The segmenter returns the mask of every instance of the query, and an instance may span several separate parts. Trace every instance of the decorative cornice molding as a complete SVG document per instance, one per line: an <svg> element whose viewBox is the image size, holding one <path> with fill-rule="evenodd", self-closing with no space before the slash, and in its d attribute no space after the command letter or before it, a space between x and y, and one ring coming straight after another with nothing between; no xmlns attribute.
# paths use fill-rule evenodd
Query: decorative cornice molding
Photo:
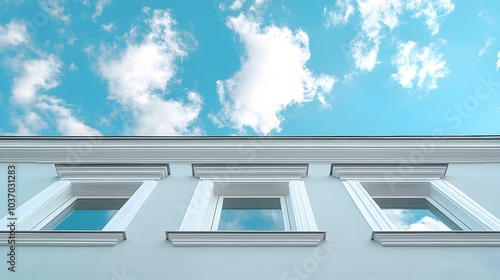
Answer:
<svg viewBox="0 0 500 280"><path fill-rule="evenodd" d="M477 163L500 162L500 136L478 136L476 137L275 137L44 137L0 137L0 162L14 163L19 162L40 162L68 164L123 163L156 163L175 162L198 163L274 163L332 162L339 163L389 163L412 164L416 162L420 164L464 163Z"/></svg>
<svg viewBox="0 0 500 280"><path fill-rule="evenodd" d="M76 165L56 164L55 167L59 177L64 180L68 180L73 182L78 181L86 181L90 180L95 181L132 181L159 180L164 178L170 174L169 165L167 164L80 164Z"/></svg>
<svg viewBox="0 0 500 280"><path fill-rule="evenodd" d="M271 180L282 180L286 181L295 180L300 180L308 174L308 164L192 164L193 176L200 178L202 180L225 180L229 179L234 180L253 180L257 179L266 181Z"/></svg>
<svg viewBox="0 0 500 280"><path fill-rule="evenodd" d="M494 246L500 246L500 231L449 231L431 232L401 231L374 231L372 234L372 239L386 247L429 247L433 246L438 247L442 246L449 247L481 247L485 246L489 247Z"/></svg>
<svg viewBox="0 0 500 280"><path fill-rule="evenodd" d="M259 231L255 232L247 231L236 232L232 231L166 231L166 239L172 242L173 246L196 246L200 247L215 246L239 246L262 247L300 246L307 246L312 247L317 246L326 238L326 231L306 231L267 232Z"/></svg>
<svg viewBox="0 0 500 280"><path fill-rule="evenodd" d="M426 181L442 179L445 175L447 170L448 164L421 164L417 165L401 164L337 164L333 163L331 166L331 170L330 175L342 180L354 180L387 181L387 179L412 180L422 180Z"/></svg>
<svg viewBox="0 0 500 280"><path fill-rule="evenodd" d="M15 246L52 246L75 247L90 247L115 246L117 243L125 240L126 236L124 231L15 231ZM0 246L11 246L14 244L9 244L8 241L10 235L10 231L0 231Z"/></svg>

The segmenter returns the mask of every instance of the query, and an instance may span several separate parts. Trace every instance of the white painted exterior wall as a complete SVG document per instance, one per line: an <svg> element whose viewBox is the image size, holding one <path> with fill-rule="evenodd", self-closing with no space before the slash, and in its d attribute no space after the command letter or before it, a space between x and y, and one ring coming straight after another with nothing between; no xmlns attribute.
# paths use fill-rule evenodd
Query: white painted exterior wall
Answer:
<svg viewBox="0 0 500 280"><path fill-rule="evenodd" d="M500 247L384 247L371 239L371 229L339 179L330 176L331 164L348 159L343 152L321 153L314 152L309 161L306 154L300 156L296 163L309 163L309 169L304 181L318 228L327 232L326 239L319 247L174 247L165 238L165 231L178 230L189 202L199 180L192 175L192 159L180 159L176 152L175 159L164 158L161 162L170 164L171 175L160 181L126 230L127 239L113 247L16 247L16 273L8 271L6 247L1 246L0 279L137 279L239 279L243 280L266 279L378 279L382 280L419 279L459 280L472 279L500 279ZM476 145L475 157L465 152L456 151L448 153L442 146L444 142L437 141L435 153L424 158L422 163L450 163L444 180L450 182L496 217L500 217L500 138L484 139L465 139L458 149ZM8 164L17 164L17 189L18 207L58 179L54 163L64 163L56 150L53 158L45 157L47 162L37 163L41 158L36 150L30 162L28 153L15 157L13 148L23 140L12 143L0 142L0 210L3 216L7 209L6 172ZM288 158L273 158L273 152L263 153L257 148L255 154L246 154L248 162L293 162L293 150L289 150ZM199 155L207 162L220 162L225 159L224 152L212 152L214 142ZM374 162L380 161L396 163L401 162L401 154L393 153L395 146L387 144L388 153L381 153ZM112 161L128 163L142 160L123 151L121 158L115 157ZM99 156L91 151L107 140L100 140L97 146L91 147L90 152L82 157L83 161ZM152 151L141 156L146 159L150 155L155 158L153 162L160 162L161 152ZM399 140L398 145L408 144L408 154L415 139ZM140 142L160 140L129 139L122 141L128 145ZM355 151L355 145L351 142L353 158L361 159L363 155ZM281 138L278 143L284 147L291 143ZM223 148L226 140L219 139L216 144ZM33 138L27 145L44 142ZM330 143L332 147L342 148L339 143ZM66 143L81 141L67 138ZM211 141L201 139L198 143L205 144ZM248 139L236 145L245 145ZM309 148L315 147L309 143Z"/></svg>

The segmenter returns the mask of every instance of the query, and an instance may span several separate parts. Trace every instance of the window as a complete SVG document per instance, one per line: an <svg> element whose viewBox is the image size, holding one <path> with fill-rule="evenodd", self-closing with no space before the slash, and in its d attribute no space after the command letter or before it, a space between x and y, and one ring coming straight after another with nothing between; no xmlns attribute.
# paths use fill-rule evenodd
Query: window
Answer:
<svg viewBox="0 0 500 280"><path fill-rule="evenodd" d="M332 165L332 174L343 181L344 185L372 229L372 239L386 246L500 246L500 221L447 181L441 179L445 174L447 165L432 165L412 166L412 172L405 173L397 172L405 168L398 165Z"/></svg>
<svg viewBox="0 0 500 280"><path fill-rule="evenodd" d="M82 246L113 246L117 243L126 239L125 230L141 206L157 185L158 181L169 174L168 165L132 164L121 165L113 164L83 164L74 166L62 165L56 165L57 172L61 180L57 181L32 198L17 209L17 222L16 245L21 246L31 245ZM3 228L0 232L0 240L2 244L7 242L8 230ZM6 226L7 215L0 222Z"/></svg>
<svg viewBox="0 0 500 280"><path fill-rule="evenodd" d="M115 215L125 203L129 199L109 199L105 198L97 199L74 197L57 210L57 216L45 225L42 229L45 230L102 230L106 225Z"/></svg>
<svg viewBox="0 0 500 280"><path fill-rule="evenodd" d="M220 230L273 230L277 231L290 230L289 220L286 208L285 197L233 197L219 196L218 202L213 225L213 229Z"/></svg>
<svg viewBox="0 0 500 280"><path fill-rule="evenodd" d="M205 165L193 165L193 175L201 179L192 197L179 230L166 232L167 239L171 241L174 246L317 246L325 237L325 231L318 231L314 218L305 187L305 183L301 180L307 173L307 164L273 164L210 165Z"/></svg>

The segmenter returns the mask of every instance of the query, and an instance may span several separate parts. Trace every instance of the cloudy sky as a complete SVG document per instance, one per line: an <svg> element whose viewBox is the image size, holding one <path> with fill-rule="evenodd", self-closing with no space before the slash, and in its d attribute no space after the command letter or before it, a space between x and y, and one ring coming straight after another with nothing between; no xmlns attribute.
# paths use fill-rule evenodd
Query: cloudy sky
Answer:
<svg viewBox="0 0 500 280"><path fill-rule="evenodd" d="M439 135L500 134L500 1L432 0L201 0L128 1L106 0L0 0L0 131L0 135Z"/></svg>

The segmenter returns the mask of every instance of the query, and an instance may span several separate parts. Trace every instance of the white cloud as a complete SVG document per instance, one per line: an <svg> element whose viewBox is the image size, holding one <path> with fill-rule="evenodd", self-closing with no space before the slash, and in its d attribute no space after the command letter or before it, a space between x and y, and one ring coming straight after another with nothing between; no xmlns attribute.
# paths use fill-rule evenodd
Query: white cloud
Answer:
<svg viewBox="0 0 500 280"><path fill-rule="evenodd" d="M361 18L361 30L354 39L350 42L351 50L351 54L353 58L356 69L367 71L372 71L378 62L377 59L379 51L379 45L384 35L382 30L387 27L391 30L397 26L399 22L398 17L403 11L403 6L401 0L356 0L357 8ZM336 5L341 11L329 11L327 17L327 25L331 23L336 25L347 23L349 19L354 12L354 8L353 1L345 0L337 0Z"/></svg>
<svg viewBox="0 0 500 280"><path fill-rule="evenodd" d="M351 71L353 72L350 72L344 75L343 79L343 83L352 83L354 79L357 74L357 72L355 71Z"/></svg>
<svg viewBox="0 0 500 280"><path fill-rule="evenodd" d="M24 111L24 115L14 121L19 130L14 134L21 135L33 135L47 128L48 124L44 118L42 118L41 113L47 118L54 118L57 130L64 135L101 135L98 131L89 127L74 117L71 111L61 99L44 94L44 92L54 88L59 85L59 78L61 71L62 64L60 60L53 55L49 55L42 58L22 61L20 67L21 71L14 80L12 91L12 99L14 104L19 106ZM39 113L35 112L37 109Z"/></svg>
<svg viewBox="0 0 500 280"><path fill-rule="evenodd" d="M101 135L98 131L87 126L73 116L70 109L66 108L64 102L60 99L42 93L59 85L58 78L60 71L61 63L53 56L49 56L41 59L23 61L22 72L14 81L12 98L15 104L18 104L25 114L15 119L14 122L18 128L16 135L33 135L47 128L48 126L47 121L39 114L43 114L47 118L52 118L56 121L57 129L62 135Z"/></svg>
<svg viewBox="0 0 500 280"><path fill-rule="evenodd" d="M239 211L233 212L229 218L224 219L220 219L218 227L219 229L230 230L255 229L253 230L269 230L281 228L283 227L283 218L279 210L268 210L264 211L260 211L259 213L251 213L248 211ZM255 222L258 220L258 223Z"/></svg>
<svg viewBox="0 0 500 280"><path fill-rule="evenodd" d="M148 112L141 111L141 115L136 120L138 125L131 131L137 135L171 135L188 134L197 135L201 133L195 128L189 131L188 127L198 116L201 109L202 100L200 95L195 92L188 92L188 103L182 103L181 101L169 100L167 101L157 96L150 96L147 104L142 105L138 110L148 110Z"/></svg>
<svg viewBox="0 0 500 280"><path fill-rule="evenodd" d="M86 125L81 121L77 119L73 116L72 112L62 100L58 98L46 95L41 95L39 100L35 106L40 109L47 112L51 112L55 118L56 123L56 127L59 132L64 135L71 136L80 136L84 135L95 136L102 135L99 131Z"/></svg>
<svg viewBox="0 0 500 280"><path fill-rule="evenodd" d="M231 6L230 7L231 10L237 10L241 9L245 1L246 0L235 0Z"/></svg>
<svg viewBox="0 0 500 280"><path fill-rule="evenodd" d="M68 44L70 45L74 45L77 40L79 40L74 36L70 36L72 37L68 38Z"/></svg>
<svg viewBox="0 0 500 280"><path fill-rule="evenodd" d="M217 116L212 115L211 118L221 125L231 126L241 131L248 127L261 134L268 134L273 130L280 132L283 117L280 113L289 105L307 102L317 99L326 106L324 96L330 93L336 80L333 76L321 75L315 75L305 66L310 57L308 35L300 29L294 33L286 27L279 28L273 25L261 28L259 22L254 18L242 14L236 17L228 18L227 26L237 33L245 49L245 54L242 59L240 70L227 79L217 81L217 90L223 109Z"/></svg>
<svg viewBox="0 0 500 280"><path fill-rule="evenodd" d="M407 4L407 10L414 12L413 17L420 18L418 17L423 17L426 19L425 22L428 27L431 31L431 34L434 35L438 33L440 29L439 23L440 19L451 13L454 9L454 4L449 0L409 0Z"/></svg>
<svg viewBox="0 0 500 280"><path fill-rule="evenodd" d="M397 54L391 63L397 67L398 72L391 75L391 77L405 88L409 89L414 88L414 82L416 82L416 88L430 90L437 88L437 80L447 76L449 72L445 62L442 57L442 54L435 52L433 44L420 48L418 47L416 43L412 41L407 41L409 42L399 44Z"/></svg>
<svg viewBox="0 0 500 280"><path fill-rule="evenodd" d="M331 24L338 25L347 23L354 13L356 8L359 13L361 20L361 29L355 38L350 42L351 52L356 69L364 71L372 71L378 63L377 59L379 51L379 47L385 35L384 29L394 30L399 24L399 17L406 12L411 13L413 17L418 18L423 17L427 26L431 31L433 35L439 32L439 24L441 19L453 11L455 5L449 0L337 0L335 9L330 11L324 10L327 28Z"/></svg>
<svg viewBox="0 0 500 280"><path fill-rule="evenodd" d="M13 120L13 123L17 128L16 132L9 132L3 133L3 135L8 136L33 136L35 135L30 128L27 127L25 123L21 120L17 118Z"/></svg>
<svg viewBox="0 0 500 280"><path fill-rule="evenodd" d="M144 34L142 39L138 43L136 37L137 29L133 27L127 36L127 49L118 52L119 56L114 56L110 53L106 53L106 49L102 48L103 53L99 61L99 71L102 77L108 81L109 89L109 98L115 100L133 115L133 123L129 133L139 135L169 135L192 134L189 128L197 118L201 108L202 101L200 95L194 92L189 92L185 102L171 99L165 100L163 96L167 93L167 83L173 82L175 73L177 69L175 62L180 59L187 56L187 46L180 33L174 29L175 23L168 11L155 10L152 17L148 22L149 32Z"/></svg>
<svg viewBox="0 0 500 280"><path fill-rule="evenodd" d="M29 38L26 26L25 24L17 21L12 20L8 24L4 25L5 26L0 25L0 51L4 47L8 47L21 45L29 42Z"/></svg>
<svg viewBox="0 0 500 280"><path fill-rule="evenodd" d="M254 12L258 10L263 7L265 3L269 1L270 0L254 0L252 5L249 8L250 11L254 11ZM241 9L246 2L246 0L234 0L230 6L229 4L229 9L233 11L236 11ZM227 3L221 2L218 6L219 10L224 12L225 10L226 12Z"/></svg>
<svg viewBox="0 0 500 280"><path fill-rule="evenodd" d="M338 11L329 11L327 15L326 11L326 7L325 6L324 13L327 17L326 25L329 27L329 25L333 23L335 25L342 24L346 24L348 21L350 16L353 15L354 11L354 7L352 4L352 0L337 0L336 3L336 7L340 10Z"/></svg>
<svg viewBox="0 0 500 280"><path fill-rule="evenodd" d="M28 112L24 115L14 119L13 121L18 130L14 133L11 133L11 135L30 136L35 135L39 132L47 128L48 128L48 124L38 113L32 112Z"/></svg>
<svg viewBox="0 0 500 280"><path fill-rule="evenodd" d="M93 15L92 14L92 19L94 20L98 17L102 15L103 9L104 11L105 6L109 5L112 2L109 0L97 0L96 7L96 9Z"/></svg>
<svg viewBox="0 0 500 280"><path fill-rule="evenodd" d="M496 65L496 69L497 71L500 67L500 52L498 52L497 55L498 60L497 61Z"/></svg>
<svg viewBox="0 0 500 280"><path fill-rule="evenodd" d="M18 46L14 50L18 53L7 64L14 72L14 77L12 85L11 107L21 112L21 115L15 116L11 121L17 126L17 131L9 134L22 135L34 135L48 128L52 121L56 122L58 131L65 135L96 135L100 134L98 131L87 126L73 116L72 112L62 100L44 93L58 86L61 73L62 62L55 55L48 55L38 50L31 45L26 26L22 23L12 21L4 26L0 26L0 48L6 46ZM48 7L59 4L56 2L47 1L39 3ZM35 57L30 59L28 58L30 52L34 53ZM51 101L52 105L48 107L43 104L48 104L47 100ZM72 69L77 67L72 63L69 68Z"/></svg>
<svg viewBox="0 0 500 280"><path fill-rule="evenodd" d="M359 38L352 40L350 45L351 47L351 53L354 60L354 63L357 69L361 70L372 71L375 67L378 62L377 60L379 49L379 44L378 40L374 42L369 41L367 42Z"/></svg>
<svg viewBox="0 0 500 280"><path fill-rule="evenodd" d="M102 23L101 28L104 30L108 32L111 32L115 27L114 23L111 22L107 24L103 24Z"/></svg>
<svg viewBox="0 0 500 280"><path fill-rule="evenodd" d="M487 24L490 25L494 23L495 21L495 17L491 14L493 13L487 10L483 10L479 12L477 16Z"/></svg>
<svg viewBox="0 0 500 280"><path fill-rule="evenodd" d="M90 56L95 52L96 48L94 45L88 45L84 47L83 48L83 52L87 54L89 56Z"/></svg>
<svg viewBox="0 0 500 280"><path fill-rule="evenodd" d="M356 38L351 41L351 50L356 68L360 70L372 71L376 67L380 42L383 36L382 31L385 26L392 30L398 23L398 16L401 12L402 6L400 0L389 0L363 1L357 0L358 9L362 19L362 25L361 23L362 32Z"/></svg>
<svg viewBox="0 0 500 280"><path fill-rule="evenodd" d="M449 231L450 229L441 221L432 218L428 216L426 216L422 218L419 221L408 226L409 227L404 230L415 231Z"/></svg>
<svg viewBox="0 0 500 280"><path fill-rule="evenodd" d="M393 223L397 229L401 230L416 231L448 231L451 229L441 221L429 216L424 216L418 220L415 219L415 215L412 210L400 209L384 209L384 212L389 218Z"/></svg>
<svg viewBox="0 0 500 280"><path fill-rule="evenodd" d="M29 112L24 116L25 120L24 122L28 127L29 125L30 129L35 131L36 132L46 129L48 126L47 122L38 114L34 112Z"/></svg>
<svg viewBox="0 0 500 280"><path fill-rule="evenodd" d="M400 0L363 0L365 1L357 0L358 7L362 20L362 28L364 35L376 43L381 37L381 31L385 25L391 29L396 27L399 21L398 16L402 11L402 4Z"/></svg>
<svg viewBox="0 0 500 280"><path fill-rule="evenodd" d="M29 60L22 62L22 75L15 78L12 90L12 98L15 103L24 105L35 102L37 91L46 91L55 87L59 84L58 78L60 74L61 63L55 56L51 55L45 58Z"/></svg>
<svg viewBox="0 0 500 280"><path fill-rule="evenodd" d="M488 36L485 41L483 47L479 50L478 55L479 56L481 56L485 54L488 47L493 43L495 39L491 37Z"/></svg>
<svg viewBox="0 0 500 280"><path fill-rule="evenodd" d="M78 69L78 67L73 63L71 63L69 67L69 70L72 71L77 71Z"/></svg>
<svg viewBox="0 0 500 280"><path fill-rule="evenodd" d="M66 1L64 0L39 0L38 3L40 7L41 8L51 17L64 22L64 23L68 23L70 19L70 15L66 13L65 9L61 4Z"/></svg>
<svg viewBox="0 0 500 280"><path fill-rule="evenodd" d="M142 13L147 14L150 12L151 8L147 6L144 6L141 10Z"/></svg>
<svg viewBox="0 0 500 280"><path fill-rule="evenodd" d="M252 7L254 8L258 8L263 5L270 0L255 0L255 6Z"/></svg>

